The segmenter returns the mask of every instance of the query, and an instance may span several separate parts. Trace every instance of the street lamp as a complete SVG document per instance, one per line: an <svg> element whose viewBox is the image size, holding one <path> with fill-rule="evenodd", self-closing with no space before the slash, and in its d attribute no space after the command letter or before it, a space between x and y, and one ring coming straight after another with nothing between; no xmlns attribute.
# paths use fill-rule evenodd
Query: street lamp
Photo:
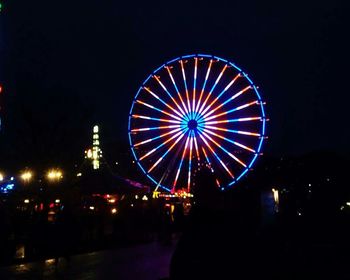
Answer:
<svg viewBox="0 0 350 280"><path fill-rule="evenodd" d="M57 181L62 179L63 178L63 174L62 171L61 171L57 169L58 170L51 169L53 170L49 170L47 174L47 179L50 181Z"/></svg>
<svg viewBox="0 0 350 280"><path fill-rule="evenodd" d="M30 171L26 171L22 173L20 177L21 177L21 178L24 182L28 182L32 179L33 175L34 174Z"/></svg>

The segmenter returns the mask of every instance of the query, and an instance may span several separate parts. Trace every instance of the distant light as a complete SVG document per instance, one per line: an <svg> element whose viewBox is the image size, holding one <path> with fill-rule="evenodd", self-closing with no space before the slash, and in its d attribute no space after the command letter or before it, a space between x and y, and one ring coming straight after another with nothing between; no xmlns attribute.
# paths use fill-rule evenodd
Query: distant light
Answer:
<svg viewBox="0 0 350 280"><path fill-rule="evenodd" d="M76 173L78 174L75 176L80 177L82 176L82 173Z"/></svg>
<svg viewBox="0 0 350 280"><path fill-rule="evenodd" d="M33 176L32 172L31 171L28 171L24 172L21 176L21 178L22 180L27 182L31 180Z"/></svg>
<svg viewBox="0 0 350 280"><path fill-rule="evenodd" d="M272 187L272 191L274 198L275 203L278 204L279 202L279 194L278 190L277 190L273 188Z"/></svg>
<svg viewBox="0 0 350 280"><path fill-rule="evenodd" d="M25 203L27 204L31 201L29 199L25 199L24 202Z"/></svg>
<svg viewBox="0 0 350 280"><path fill-rule="evenodd" d="M134 207L134 204L129 205L132 207Z"/></svg>
<svg viewBox="0 0 350 280"><path fill-rule="evenodd" d="M46 261L45 259L45 264L48 265L55 264L55 261L57 260L53 259L47 259Z"/></svg>
<svg viewBox="0 0 350 280"><path fill-rule="evenodd" d="M350 202L346 202L346 205L349 206L350 206Z"/></svg>
<svg viewBox="0 0 350 280"><path fill-rule="evenodd" d="M328 183L330 180L330 178L325 179L327 180Z"/></svg>
<svg viewBox="0 0 350 280"><path fill-rule="evenodd" d="M112 208L111 211L112 214L116 214L117 213L117 209L116 208Z"/></svg>
<svg viewBox="0 0 350 280"><path fill-rule="evenodd" d="M87 158L92 158L92 151L93 150L89 149L87 151Z"/></svg>
<svg viewBox="0 0 350 280"><path fill-rule="evenodd" d="M138 199L140 197L137 195L135 195L135 199Z"/></svg>
<svg viewBox="0 0 350 280"><path fill-rule="evenodd" d="M300 212L298 212L298 216L302 216L302 213Z"/></svg>
<svg viewBox="0 0 350 280"><path fill-rule="evenodd" d="M120 163L117 162L114 164L118 165Z"/></svg>
<svg viewBox="0 0 350 280"><path fill-rule="evenodd" d="M312 186L310 182L308 185L310 188Z"/></svg>
<svg viewBox="0 0 350 280"><path fill-rule="evenodd" d="M94 206L90 206L89 208L90 210L94 210L96 208Z"/></svg>
<svg viewBox="0 0 350 280"><path fill-rule="evenodd" d="M117 201L113 198L111 199L109 199L108 202L112 204L116 202Z"/></svg>
<svg viewBox="0 0 350 280"><path fill-rule="evenodd" d="M99 126L97 125L96 124L93 128L93 133L98 133L99 131Z"/></svg>
<svg viewBox="0 0 350 280"><path fill-rule="evenodd" d="M13 181L14 179L14 177L11 177L10 180Z"/></svg>
<svg viewBox="0 0 350 280"><path fill-rule="evenodd" d="M55 202L56 203L60 203L61 202L60 199L56 199Z"/></svg>
<svg viewBox="0 0 350 280"><path fill-rule="evenodd" d="M0 181L3 181L4 180L4 176L1 172L0 174Z"/></svg>
<svg viewBox="0 0 350 280"><path fill-rule="evenodd" d="M142 198L143 201L148 201L148 198L145 194Z"/></svg>
<svg viewBox="0 0 350 280"><path fill-rule="evenodd" d="M55 170L53 169L49 171L48 171L47 175L47 179L51 181L56 181L62 179L63 177L62 171L58 170L59 169Z"/></svg>
<svg viewBox="0 0 350 280"><path fill-rule="evenodd" d="M161 192L154 191L152 195L152 198L158 198L160 193Z"/></svg>

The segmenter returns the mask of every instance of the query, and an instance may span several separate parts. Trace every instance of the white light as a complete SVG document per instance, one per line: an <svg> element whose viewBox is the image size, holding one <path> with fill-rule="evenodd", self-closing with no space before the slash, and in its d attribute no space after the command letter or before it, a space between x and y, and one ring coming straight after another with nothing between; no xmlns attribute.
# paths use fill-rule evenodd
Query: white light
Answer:
<svg viewBox="0 0 350 280"><path fill-rule="evenodd" d="M80 177L82 176L82 173L76 173L78 174L75 176Z"/></svg>
<svg viewBox="0 0 350 280"><path fill-rule="evenodd" d="M87 158L92 158L92 151L90 148L87 152Z"/></svg>
<svg viewBox="0 0 350 280"><path fill-rule="evenodd" d="M3 181L4 180L4 176L1 172L0 174L0 181Z"/></svg>
<svg viewBox="0 0 350 280"><path fill-rule="evenodd" d="M273 188L272 190L275 203L277 203L278 205L279 201L279 194L278 190L277 190Z"/></svg>
<svg viewBox="0 0 350 280"><path fill-rule="evenodd" d="M114 209L111 209L111 212L112 214L116 214L117 213L117 209L116 208L112 208Z"/></svg>
<svg viewBox="0 0 350 280"><path fill-rule="evenodd" d="M29 199L25 199L24 202L25 203L27 204L31 201Z"/></svg>
<svg viewBox="0 0 350 280"><path fill-rule="evenodd" d="M93 128L93 133L98 133L99 131L99 126L95 125Z"/></svg>
<svg viewBox="0 0 350 280"><path fill-rule="evenodd" d="M60 203L60 199L56 199L55 202L56 203Z"/></svg>
<svg viewBox="0 0 350 280"><path fill-rule="evenodd" d="M346 205L349 206L350 206L350 202L346 202Z"/></svg>
<svg viewBox="0 0 350 280"><path fill-rule="evenodd" d="M96 208L94 206L90 206L89 208L90 210L94 210Z"/></svg>
<svg viewBox="0 0 350 280"><path fill-rule="evenodd" d="M138 199L140 197L137 195L135 195L135 199Z"/></svg>
<svg viewBox="0 0 350 280"><path fill-rule="evenodd" d="M148 201L148 198L145 194L142 198L143 201Z"/></svg>

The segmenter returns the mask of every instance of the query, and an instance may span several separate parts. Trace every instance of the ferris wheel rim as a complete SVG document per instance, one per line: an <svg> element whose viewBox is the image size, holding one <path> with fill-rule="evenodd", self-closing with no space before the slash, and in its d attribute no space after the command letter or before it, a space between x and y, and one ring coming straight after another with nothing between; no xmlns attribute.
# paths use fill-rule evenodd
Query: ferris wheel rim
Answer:
<svg viewBox="0 0 350 280"><path fill-rule="evenodd" d="M224 187L220 188L222 190L231 187L241 179L252 167L261 151L265 136L266 122L266 117L264 108L264 104L260 94L258 88L247 74L239 67L234 63L230 61L217 56L213 55L199 53L197 54L193 54L180 56L170 60L164 63L157 68L143 81L132 101L132 104L129 112L128 123L128 132L129 142L134 159L137 164L143 173L156 185L167 191L172 191L172 189L164 185L158 180L151 175L149 171L147 172L144 167L141 163L140 157L137 156L134 148L135 144L132 139L131 126L132 113L137 100L141 92L145 87L149 80L156 75L159 71L175 62L180 61L184 59L194 58L199 57L214 59L222 62L233 67L247 80L254 91L257 98L257 104L259 104L261 114L260 119L262 124L260 130L260 134L258 144L253 157L240 174Z"/></svg>

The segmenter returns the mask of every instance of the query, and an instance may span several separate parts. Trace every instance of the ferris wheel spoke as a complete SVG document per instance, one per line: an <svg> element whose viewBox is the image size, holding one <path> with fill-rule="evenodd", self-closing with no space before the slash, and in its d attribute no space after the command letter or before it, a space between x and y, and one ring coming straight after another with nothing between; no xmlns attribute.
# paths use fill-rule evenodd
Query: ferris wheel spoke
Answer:
<svg viewBox="0 0 350 280"><path fill-rule="evenodd" d="M133 145L135 147L148 143L153 141L164 137L175 133L179 131L180 130L182 129L180 128L176 128L178 129L171 130L171 131L160 135L156 137L150 138L146 140L139 142Z"/></svg>
<svg viewBox="0 0 350 280"><path fill-rule="evenodd" d="M176 145L180 140L184 137L185 133L181 133L181 134L176 140L162 156L156 161L148 171L149 174L166 156Z"/></svg>
<svg viewBox="0 0 350 280"><path fill-rule="evenodd" d="M150 127L144 127L142 128L132 129L129 131L134 133L137 132L141 132L157 130L169 129L182 127L179 125L168 125L170 126L166 126Z"/></svg>
<svg viewBox="0 0 350 280"><path fill-rule="evenodd" d="M181 158L178 169L177 168L177 172L173 183L172 190L173 191L174 191L178 180L181 169L187 149L189 140L189 137L187 137L185 144L185 145Z"/></svg>
<svg viewBox="0 0 350 280"><path fill-rule="evenodd" d="M197 103L195 111L195 115L194 118L196 119L198 114L198 110L200 105L206 85L211 69L213 61L212 59L211 59L207 70L205 78L200 95L200 96Z"/></svg>
<svg viewBox="0 0 350 280"><path fill-rule="evenodd" d="M216 111L224 106L228 103L230 102L245 92L252 88L251 86L248 86L246 87L221 104L206 114L205 113L203 110L203 118L206 118L212 114ZM208 110L215 102L214 101L216 101L220 98L218 97L207 107Z"/></svg>
<svg viewBox="0 0 350 280"><path fill-rule="evenodd" d="M172 74L169 66L165 66L165 67L167 70L173 84L180 100L183 107L187 115L189 113L187 108L179 91L175 81Z"/></svg>
<svg viewBox="0 0 350 280"><path fill-rule="evenodd" d="M247 146L240 143L241 142L234 141L221 135L214 132L208 129L206 129L205 132L215 136L226 141L235 145L239 147L254 153L256 152L255 150ZM224 129L220 129L218 130L227 131ZM209 127L207 128L211 128L213 127Z"/></svg>
<svg viewBox="0 0 350 280"><path fill-rule="evenodd" d="M214 121L204 122L204 120L198 122L199 124L204 123L207 125L216 124L226 123L237 122L242 122L253 121L257 121L257 120L261 121L263 119L260 117L248 117L246 118L242 118L230 119L218 121Z"/></svg>
<svg viewBox="0 0 350 280"><path fill-rule="evenodd" d="M205 100L202 105L200 110L199 110L198 114L201 114L203 110L204 109L206 104L208 101L208 100L212 94L212 93L214 90L216 86L220 80L224 72L228 66L225 63L225 65L220 73L211 89L208 94Z"/></svg>
<svg viewBox="0 0 350 280"><path fill-rule="evenodd" d="M178 115L178 116L183 117L185 116L179 112L174 108L167 103L163 100L156 94L147 87L144 87L144 89L148 92L155 98L161 102L161 103L170 109Z"/></svg>
<svg viewBox="0 0 350 280"><path fill-rule="evenodd" d="M185 131L182 130L171 137L155 148L154 148L141 157L140 157L139 161L141 161L146 158L152 154L156 151L164 146L172 140L179 136L180 135L186 133L187 129L185 129Z"/></svg>
<svg viewBox="0 0 350 280"><path fill-rule="evenodd" d="M185 71L184 69L183 62L181 59L180 61L182 74L185 87L187 103L188 109L190 116L192 115L191 109L190 100L187 84Z"/></svg>
<svg viewBox="0 0 350 280"><path fill-rule="evenodd" d="M235 156L221 145L215 141L212 137L207 134L208 133L203 132L203 135L218 147L222 150L228 155L232 158L237 162L242 165L242 166L247 167L247 165L245 163L238 159L239 158ZM201 137L203 137L202 135Z"/></svg>
<svg viewBox="0 0 350 280"><path fill-rule="evenodd" d="M165 86L160 80L160 78L155 75L153 76L161 86L166 93L167 93L170 98L174 103L179 110L180 110L183 115L185 115L185 113L174 98Z"/></svg>
<svg viewBox="0 0 350 280"><path fill-rule="evenodd" d="M231 132L232 133L246 135L260 137L261 135L262 134L256 133L245 131L235 130L223 128L218 127L214 126L206 125L205 128L208 129L218 130L227 132Z"/></svg>
<svg viewBox="0 0 350 280"><path fill-rule="evenodd" d="M195 57L195 62L194 73L193 90L193 96L192 107L193 117L194 119L195 112L195 108L196 94L196 90L197 74L197 67L198 59L199 58Z"/></svg>
<svg viewBox="0 0 350 280"><path fill-rule="evenodd" d="M242 105L227 111L222 113L216 114L218 115L211 116L207 118L202 118L206 121L217 118L224 115L227 115L236 111L238 111L254 105L258 105L259 103L259 101L255 100L255 101Z"/></svg>
<svg viewBox="0 0 350 280"><path fill-rule="evenodd" d="M211 152L219 162L224 168L226 171L231 177L231 178L235 178L234 177L233 173L232 173L221 159L213 149L207 141L203 136L202 134L199 135L200 137Z"/></svg>
<svg viewBox="0 0 350 280"><path fill-rule="evenodd" d="M189 134L190 140L190 144L189 159L188 174L188 178L187 189L189 193L191 181L191 177L192 161L192 157L193 141L193 137L191 136L191 132Z"/></svg>
<svg viewBox="0 0 350 280"><path fill-rule="evenodd" d="M134 114L133 113L132 118L138 119L137 118L148 120L152 120L155 121L171 123L180 124L181 122L181 121L165 119L161 118L156 118L142 115L138 115Z"/></svg>
<svg viewBox="0 0 350 280"><path fill-rule="evenodd" d="M160 112L177 120L181 121L182 119L178 117L173 114L166 112L168 111L162 110L154 106L140 100L136 100L136 102L147 107L159 112Z"/></svg>
<svg viewBox="0 0 350 280"><path fill-rule="evenodd" d="M206 113L218 100L234 83L240 76L241 78L241 74L239 72L224 89L208 106L203 110L202 115L205 115ZM221 107L223 106L219 106L217 107Z"/></svg>

